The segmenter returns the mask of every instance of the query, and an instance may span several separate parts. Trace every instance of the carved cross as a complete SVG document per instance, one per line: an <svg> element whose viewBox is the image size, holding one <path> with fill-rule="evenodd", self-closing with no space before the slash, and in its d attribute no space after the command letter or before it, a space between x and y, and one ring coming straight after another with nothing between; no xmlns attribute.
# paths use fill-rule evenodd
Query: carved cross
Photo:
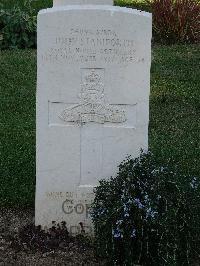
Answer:
<svg viewBox="0 0 200 266"><path fill-rule="evenodd" d="M55 102L50 104L49 109L50 114L49 121L51 126L74 126L79 127L80 131L80 177L79 186L85 187L95 185L94 182L101 178L104 156L104 149L107 142L122 140L118 133L125 129L128 133L133 130L136 124L136 104L131 105L121 104L109 104L106 98L105 87L105 69L101 68L85 68L81 70L81 77L79 93L79 102L77 103L68 104ZM115 132L113 137L113 131Z"/></svg>

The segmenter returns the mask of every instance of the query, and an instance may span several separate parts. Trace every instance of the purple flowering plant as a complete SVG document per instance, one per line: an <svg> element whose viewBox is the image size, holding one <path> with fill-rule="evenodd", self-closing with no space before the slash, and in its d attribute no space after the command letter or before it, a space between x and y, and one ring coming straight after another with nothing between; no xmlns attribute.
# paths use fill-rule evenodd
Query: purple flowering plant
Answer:
<svg viewBox="0 0 200 266"><path fill-rule="evenodd" d="M96 196L92 208L92 216L95 228L97 250L99 254L107 257L111 263L122 265L190 265L197 260L200 249L200 243L199 239L200 231L200 207L199 203L200 195L200 188L199 177L186 176L177 171L172 170L169 166L160 166L160 164L152 153L142 153L137 159L128 158L120 164L117 176L109 179L100 181L100 185L96 189Z"/></svg>

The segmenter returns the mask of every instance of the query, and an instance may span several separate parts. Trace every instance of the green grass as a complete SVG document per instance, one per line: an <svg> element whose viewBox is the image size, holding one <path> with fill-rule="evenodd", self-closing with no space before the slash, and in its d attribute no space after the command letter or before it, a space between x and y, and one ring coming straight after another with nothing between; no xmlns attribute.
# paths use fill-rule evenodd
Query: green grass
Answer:
<svg viewBox="0 0 200 266"><path fill-rule="evenodd" d="M170 160L173 165L179 167L185 174L200 175L200 94L199 90L200 78L200 50L198 45L177 45L175 46L158 46L153 48L153 55L151 89L150 120L150 128L149 137L151 150L158 156L161 162ZM0 187L0 205L12 205L16 206L18 204L22 206L33 205L34 201L35 179L35 102L36 80L36 50L21 50L19 51L4 51L0 53L0 97L1 101L0 110L1 115L0 120L0 178L1 182Z"/></svg>
<svg viewBox="0 0 200 266"><path fill-rule="evenodd" d="M178 166L185 174L200 175L200 92L199 88L200 82L200 45L175 45L173 46L162 46L154 48L153 53L153 62L151 71L152 75L151 86L150 126L150 147L158 156L163 158L163 160L170 158L174 166Z"/></svg>
<svg viewBox="0 0 200 266"><path fill-rule="evenodd" d="M35 102L36 80L36 52L22 50L17 52L15 51L0 52L0 97L1 101L0 110L1 117L0 118L0 178L1 182L0 187L0 200L2 205L6 204L13 205L11 204L27 205L33 203L35 186Z"/></svg>

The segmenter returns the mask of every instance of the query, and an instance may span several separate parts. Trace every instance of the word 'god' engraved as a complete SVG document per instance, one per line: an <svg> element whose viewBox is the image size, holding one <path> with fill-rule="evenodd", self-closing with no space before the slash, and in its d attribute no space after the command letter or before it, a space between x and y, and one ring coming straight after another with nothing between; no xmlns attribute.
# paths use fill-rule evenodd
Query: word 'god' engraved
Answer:
<svg viewBox="0 0 200 266"><path fill-rule="evenodd" d="M81 91L79 96L80 100L80 104L74 106L66 109L60 114L60 119L66 122L74 122L81 123L94 122L102 124L106 122L117 123L122 123L126 121L125 111L119 109L119 107L113 106L106 103L104 92L104 69L82 69L82 76Z"/></svg>
<svg viewBox="0 0 200 266"><path fill-rule="evenodd" d="M86 220L89 216L90 212L91 204L83 202L75 202L72 200L66 199L62 204L62 210L66 215L70 215L74 213L78 214L79 215L85 214L85 216Z"/></svg>

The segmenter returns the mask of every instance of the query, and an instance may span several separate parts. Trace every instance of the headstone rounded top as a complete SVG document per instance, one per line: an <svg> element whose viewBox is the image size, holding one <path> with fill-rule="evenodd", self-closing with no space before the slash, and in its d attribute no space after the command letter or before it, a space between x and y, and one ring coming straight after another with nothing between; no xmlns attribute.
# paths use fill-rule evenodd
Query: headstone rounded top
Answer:
<svg viewBox="0 0 200 266"><path fill-rule="evenodd" d="M83 4L96 5L113 5L113 0L53 0L53 6L57 6L74 5L79 5Z"/></svg>

